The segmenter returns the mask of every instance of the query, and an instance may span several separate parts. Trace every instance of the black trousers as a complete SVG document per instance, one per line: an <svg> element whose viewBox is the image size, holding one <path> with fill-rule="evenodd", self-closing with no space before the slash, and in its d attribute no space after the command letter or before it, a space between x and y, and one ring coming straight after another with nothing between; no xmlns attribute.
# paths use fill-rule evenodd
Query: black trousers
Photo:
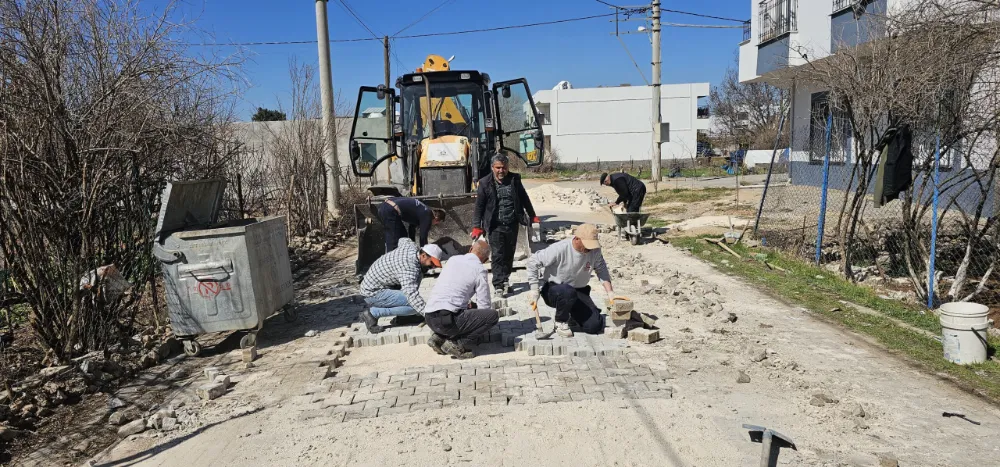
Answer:
<svg viewBox="0 0 1000 467"><path fill-rule="evenodd" d="M499 225L493 228L489 234L489 241L491 248L491 254L492 272L493 276L492 283L495 289L501 286L508 281L512 269L515 253L519 228L518 224L512 225Z"/></svg>
<svg viewBox="0 0 1000 467"><path fill-rule="evenodd" d="M588 334L603 334L604 320L599 310L590 297L591 287L575 288L569 285L548 282L540 289L540 294L546 304L556 310L555 321L564 323L569 321L570 317L578 323L582 331Z"/></svg>
<svg viewBox="0 0 1000 467"><path fill-rule="evenodd" d="M467 350L475 338L489 332L491 328L499 322L499 314L493 309L468 309L455 312L441 311L426 313L424 318L427 325L434 333L456 342Z"/></svg>
<svg viewBox="0 0 1000 467"><path fill-rule="evenodd" d="M383 227L385 243L385 253L388 253L396 249L399 239L408 236L406 226L398 212L393 207L385 203L378 206L378 214Z"/></svg>
<svg viewBox="0 0 1000 467"><path fill-rule="evenodd" d="M633 213L638 213L644 200L646 194L646 190L644 186L631 193L631 199L628 203L626 208L626 212Z"/></svg>

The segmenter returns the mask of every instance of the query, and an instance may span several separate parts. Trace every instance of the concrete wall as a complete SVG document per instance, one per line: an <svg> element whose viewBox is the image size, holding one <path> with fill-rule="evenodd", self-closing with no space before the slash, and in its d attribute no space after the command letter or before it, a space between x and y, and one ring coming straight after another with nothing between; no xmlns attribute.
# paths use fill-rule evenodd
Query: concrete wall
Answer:
<svg viewBox="0 0 1000 467"><path fill-rule="evenodd" d="M544 135L550 137L551 148L559 154L561 163L587 163L601 161L649 160L652 153L651 104L652 88L647 86L628 87L560 89L540 91L533 96L536 104L549 104L548 124L543 126ZM663 160L695 157L697 149L697 130L710 130L711 119L697 119L697 97L709 95L710 87L708 83L662 85L661 90L661 113L663 121L670 123L670 142L661 145Z"/></svg>

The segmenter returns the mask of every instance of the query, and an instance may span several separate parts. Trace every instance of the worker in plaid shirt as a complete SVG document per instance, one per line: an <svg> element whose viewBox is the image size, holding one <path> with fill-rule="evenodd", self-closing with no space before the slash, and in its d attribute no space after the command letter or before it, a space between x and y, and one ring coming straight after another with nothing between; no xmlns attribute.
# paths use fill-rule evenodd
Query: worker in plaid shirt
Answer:
<svg viewBox="0 0 1000 467"><path fill-rule="evenodd" d="M383 329L378 324L378 318L415 315L424 311L425 303L419 292L419 287L423 274L423 267L441 267L442 248L434 244L428 244L419 249L413 241L407 238L400 238L396 249L384 255L375 261L364 277L360 286L360 291L369 307L359 315L370 333L380 333Z"/></svg>

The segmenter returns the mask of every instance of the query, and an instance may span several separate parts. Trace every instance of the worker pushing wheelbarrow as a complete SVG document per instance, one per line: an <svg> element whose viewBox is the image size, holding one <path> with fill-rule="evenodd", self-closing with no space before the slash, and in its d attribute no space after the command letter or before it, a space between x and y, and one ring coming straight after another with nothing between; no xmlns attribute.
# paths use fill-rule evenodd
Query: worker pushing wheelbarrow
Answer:
<svg viewBox="0 0 1000 467"><path fill-rule="evenodd" d="M600 184L614 188L619 197L609 205L616 222L618 234L620 239L628 238L633 245L639 244L642 234L642 228L648 222L649 214L639 213L646 193L646 188L642 181L626 173L603 173L600 179Z"/></svg>

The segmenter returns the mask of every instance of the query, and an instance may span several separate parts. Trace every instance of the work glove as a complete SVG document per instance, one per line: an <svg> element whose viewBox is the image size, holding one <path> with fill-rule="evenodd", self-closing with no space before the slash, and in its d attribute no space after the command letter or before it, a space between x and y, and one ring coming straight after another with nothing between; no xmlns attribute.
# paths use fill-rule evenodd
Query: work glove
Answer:
<svg viewBox="0 0 1000 467"><path fill-rule="evenodd" d="M532 223L535 224L537 224L541 222L539 217L538 216L534 216L532 219Z"/></svg>
<svg viewBox="0 0 1000 467"><path fill-rule="evenodd" d="M533 306L535 306L540 298L540 294L538 290L532 290L529 294L529 304Z"/></svg>
<svg viewBox="0 0 1000 467"><path fill-rule="evenodd" d="M471 236L474 240L484 235L485 233L483 229L476 227L478 228L473 228L472 233L471 231Z"/></svg>

